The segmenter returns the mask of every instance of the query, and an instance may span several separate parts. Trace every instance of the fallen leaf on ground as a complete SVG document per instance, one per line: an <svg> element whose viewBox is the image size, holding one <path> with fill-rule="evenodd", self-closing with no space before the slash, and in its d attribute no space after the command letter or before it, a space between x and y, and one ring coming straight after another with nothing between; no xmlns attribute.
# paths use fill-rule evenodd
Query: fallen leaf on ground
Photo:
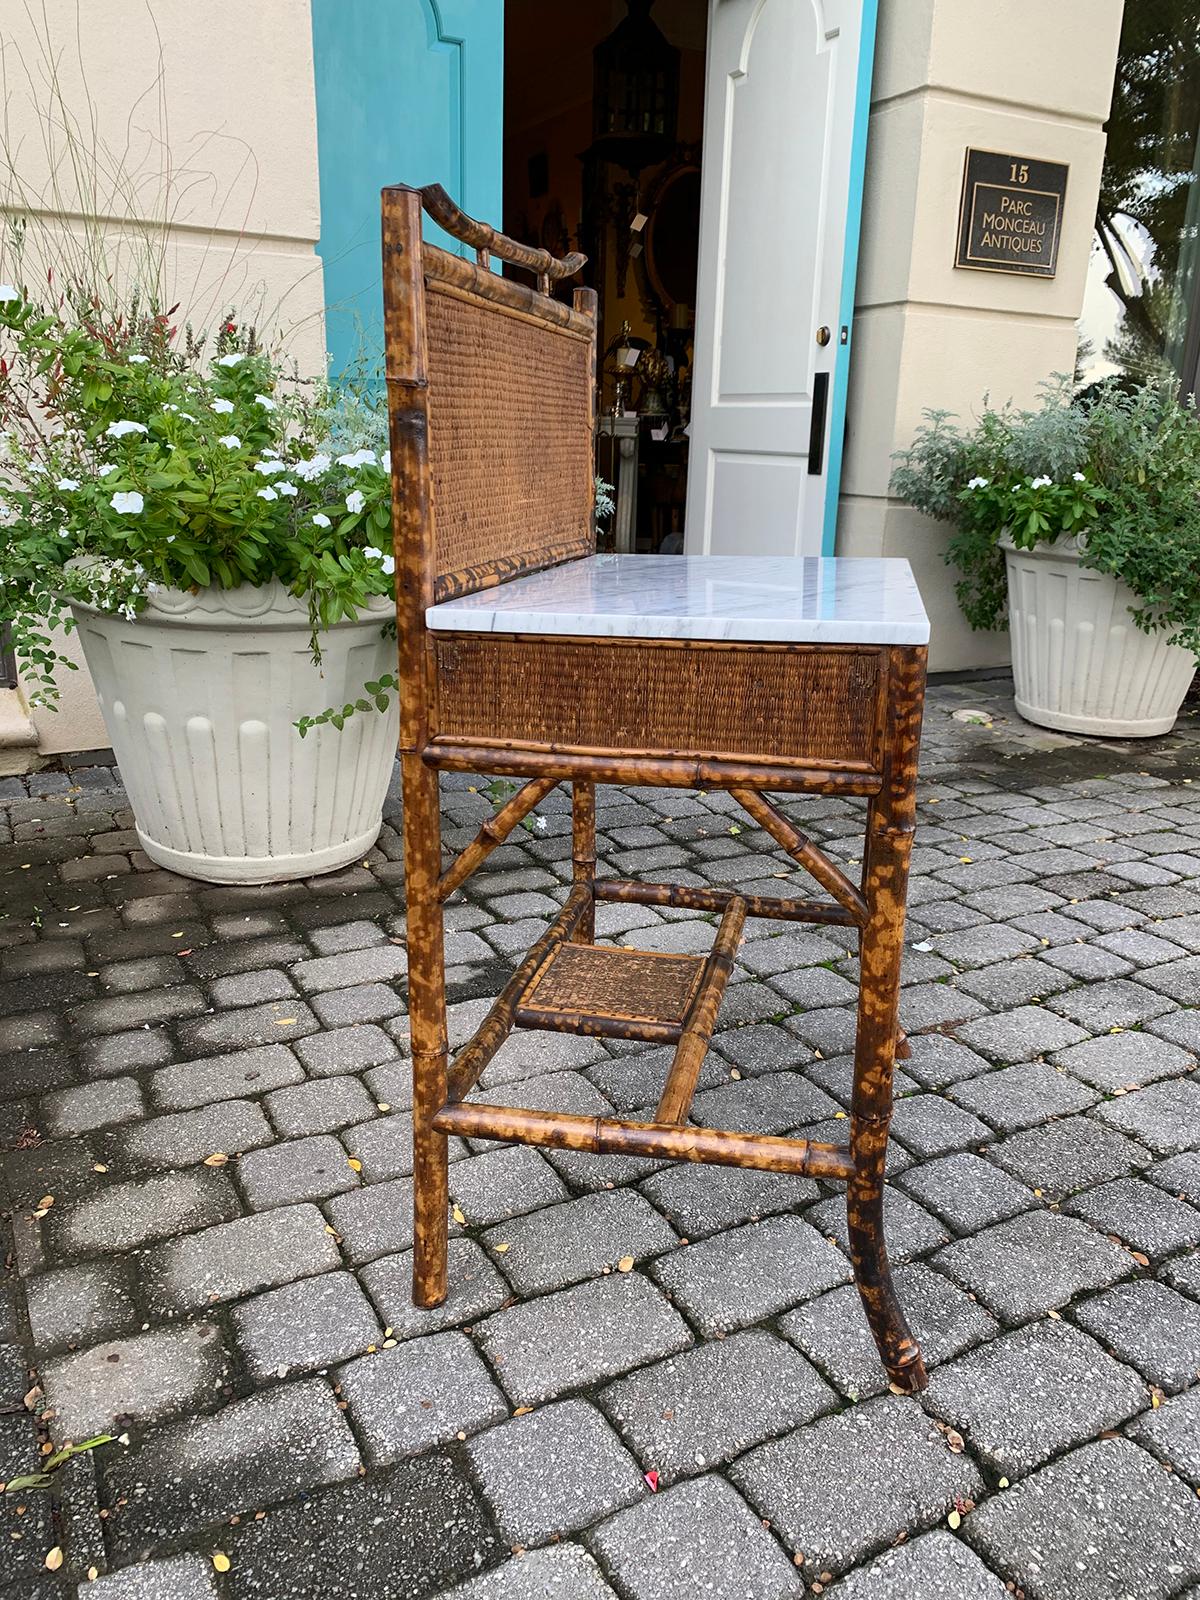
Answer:
<svg viewBox="0 0 1200 1600"><path fill-rule="evenodd" d="M230 1558L223 1551L215 1551L212 1557L212 1563L215 1569L219 1572L224 1573L229 1571L231 1566Z"/></svg>
<svg viewBox="0 0 1200 1600"><path fill-rule="evenodd" d="M619 1271L623 1273L631 1271L634 1265L634 1257L630 1255L626 1255L619 1260L617 1264Z"/></svg>
<svg viewBox="0 0 1200 1600"><path fill-rule="evenodd" d="M48 1570L56 1571L62 1566L64 1559L64 1553L61 1547L56 1545L47 1554L44 1561L44 1565Z"/></svg>
<svg viewBox="0 0 1200 1600"><path fill-rule="evenodd" d="M214 1152L204 1159L203 1164L212 1167L217 1167L222 1166L228 1162L229 1156L222 1152Z"/></svg>

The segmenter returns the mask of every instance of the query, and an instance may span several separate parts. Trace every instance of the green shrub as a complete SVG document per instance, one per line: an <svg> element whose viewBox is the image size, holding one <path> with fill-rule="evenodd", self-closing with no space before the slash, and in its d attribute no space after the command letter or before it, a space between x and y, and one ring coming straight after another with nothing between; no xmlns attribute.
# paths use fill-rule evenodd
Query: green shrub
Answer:
<svg viewBox="0 0 1200 1600"><path fill-rule="evenodd" d="M973 628L999 628L1006 622L1007 596L1002 535L1023 549L1062 538L1077 538L1083 565L1125 582L1139 599L1131 614L1143 631L1160 631L1200 657L1200 418L1191 399L1180 401L1174 384L1154 383L1129 391L1110 381L1074 397L1065 377L1046 385L1041 406L1031 411L986 406L972 429L962 430L947 412L927 412L910 448L897 456L892 489L906 503L955 527L945 557L960 573L955 593Z"/></svg>

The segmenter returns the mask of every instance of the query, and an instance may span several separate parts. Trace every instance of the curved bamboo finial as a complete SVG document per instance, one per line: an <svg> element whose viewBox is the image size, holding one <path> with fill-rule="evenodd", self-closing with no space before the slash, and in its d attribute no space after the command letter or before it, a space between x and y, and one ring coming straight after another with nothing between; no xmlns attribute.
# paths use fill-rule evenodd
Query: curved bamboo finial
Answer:
<svg viewBox="0 0 1200 1600"><path fill-rule="evenodd" d="M560 259L544 249L523 244L510 238L492 227L471 217L460 208L441 185L436 183L422 187L420 191L423 206L428 215L449 234L476 249L480 257L480 265L486 265L486 256L494 255L507 262L530 270L546 282L554 282L572 276L582 268L588 257L576 251Z"/></svg>

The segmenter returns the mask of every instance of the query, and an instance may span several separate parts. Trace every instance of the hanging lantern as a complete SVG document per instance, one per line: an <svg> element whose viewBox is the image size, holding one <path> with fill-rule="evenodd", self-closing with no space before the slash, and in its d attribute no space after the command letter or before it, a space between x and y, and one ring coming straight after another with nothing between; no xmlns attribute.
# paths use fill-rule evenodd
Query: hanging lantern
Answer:
<svg viewBox="0 0 1200 1600"><path fill-rule="evenodd" d="M618 163L633 172L665 158L677 140L680 52L670 44L650 16L654 0L627 0L628 15L593 51L593 143L589 154Z"/></svg>

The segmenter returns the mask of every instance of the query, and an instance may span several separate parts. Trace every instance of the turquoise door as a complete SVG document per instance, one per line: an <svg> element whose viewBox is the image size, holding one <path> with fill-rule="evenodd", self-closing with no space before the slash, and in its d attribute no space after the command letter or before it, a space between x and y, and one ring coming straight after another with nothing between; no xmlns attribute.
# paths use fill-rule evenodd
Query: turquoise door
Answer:
<svg viewBox="0 0 1200 1600"><path fill-rule="evenodd" d="M503 0L312 0L321 223L318 251L323 263L330 370L336 376L361 357L377 363L383 349L379 224L381 188L388 184L440 182L469 214L499 224L501 212L503 80ZM430 224L429 237L459 249Z"/></svg>

